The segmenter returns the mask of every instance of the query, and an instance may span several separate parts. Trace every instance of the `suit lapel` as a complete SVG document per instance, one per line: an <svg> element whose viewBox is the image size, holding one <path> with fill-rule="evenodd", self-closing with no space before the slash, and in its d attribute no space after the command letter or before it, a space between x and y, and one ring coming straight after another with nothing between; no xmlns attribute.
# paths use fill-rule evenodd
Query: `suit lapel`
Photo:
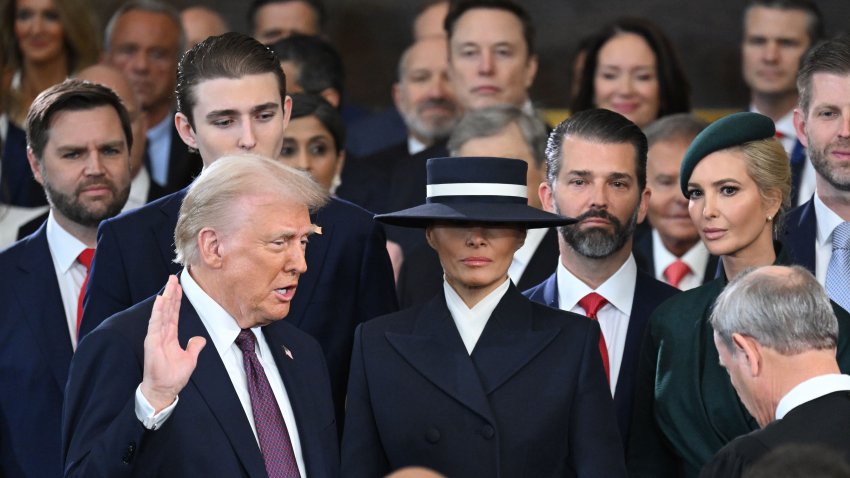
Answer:
<svg viewBox="0 0 850 478"><path fill-rule="evenodd" d="M264 461L244 411L227 372L207 331L189 300L184 296L181 303L179 326L179 339L181 346L185 345L191 337L200 336L206 339L207 345L200 353L196 367L190 379L226 434L236 454L250 477L261 478L266 476Z"/></svg>
<svg viewBox="0 0 850 478"><path fill-rule="evenodd" d="M533 330L533 312L531 302L525 298L511 285L489 319L478 342L473 350L472 358L477 367L485 393L489 395L508 380L543 350L556 336L561 329Z"/></svg>
<svg viewBox="0 0 850 478"><path fill-rule="evenodd" d="M323 209L311 216L314 223L322 227L322 234L311 238L306 250L305 259L308 266L307 272L299 279L298 290L292 302L292 307L286 320L293 325L299 327L304 317L307 306L311 301L312 295L317 288L319 278L322 274L322 269L334 235L334 221L323 219L330 216L328 209L333 207L333 198L329 204Z"/></svg>
<svg viewBox="0 0 850 478"><path fill-rule="evenodd" d="M20 278L14 282L16 295L21 298L21 310L25 311L26 316L18 319L26 320L32 330L33 336L40 347L60 390L64 391L67 380L69 367L73 351L65 312L53 262L47 241L45 223L29 240L25 250L18 263Z"/></svg>
<svg viewBox="0 0 850 478"><path fill-rule="evenodd" d="M543 291L543 303L550 307L558 309L559 307L559 297L557 283L557 272L555 272L545 281Z"/></svg>
<svg viewBox="0 0 850 478"><path fill-rule="evenodd" d="M441 293L422 307L416 319L415 326L410 334L386 332L386 337L391 346L413 367L427 379L444 392L469 408L491 423L495 423L494 417L480 380L478 373L463 344L446 304L444 294Z"/></svg>
<svg viewBox="0 0 850 478"><path fill-rule="evenodd" d="M814 275L816 263L815 243L817 234L816 215L814 205L814 197L800 207L799 221L789 221L785 229L785 240L783 245L792 262L803 266L810 270Z"/></svg>
<svg viewBox="0 0 850 478"><path fill-rule="evenodd" d="M156 237L155 241L160 250L162 262L165 270L170 274L176 274L180 269L179 265L173 261L175 255L174 246L174 232L179 212L180 207L188 189L185 189L173 194L160 205L160 211L162 215L160 222L151 227L151 233Z"/></svg>

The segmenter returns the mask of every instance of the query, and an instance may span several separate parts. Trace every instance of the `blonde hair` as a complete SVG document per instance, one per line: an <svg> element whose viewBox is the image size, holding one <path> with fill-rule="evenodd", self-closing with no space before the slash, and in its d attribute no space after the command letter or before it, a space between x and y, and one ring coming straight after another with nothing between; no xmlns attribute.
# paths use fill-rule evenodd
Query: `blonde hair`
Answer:
<svg viewBox="0 0 850 478"><path fill-rule="evenodd" d="M784 215L791 207L791 188L792 176L788 156L780 142L774 138L761 139L763 140L752 141L733 148L743 153L748 174L754 181L759 189L761 197L766 201L770 199L768 195L772 192L778 192L780 196L780 207L773 219L774 238L777 236L783 224Z"/></svg>
<svg viewBox="0 0 850 478"><path fill-rule="evenodd" d="M233 222L234 216L242 213L234 208L241 197L263 194L274 194L305 206L312 211L326 204L328 200L328 193L305 173L264 157L252 155L222 157L204 169L200 175L192 184L181 206L174 235L176 256L175 262L182 265L197 264L200 259L197 241L198 234L205 228L223 229Z"/></svg>

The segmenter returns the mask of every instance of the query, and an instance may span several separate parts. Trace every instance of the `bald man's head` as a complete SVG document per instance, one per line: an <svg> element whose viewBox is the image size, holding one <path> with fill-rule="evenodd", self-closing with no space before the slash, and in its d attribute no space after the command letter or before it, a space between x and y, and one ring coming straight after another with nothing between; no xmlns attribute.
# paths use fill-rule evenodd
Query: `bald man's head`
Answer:
<svg viewBox="0 0 850 478"><path fill-rule="evenodd" d="M98 64L81 70L77 75L78 79L100 84L113 90L121 100L128 112L131 123L133 138L133 144L130 157L131 176L135 177L142 165L146 143L146 136L147 124L139 102L129 82L121 71L108 65Z"/></svg>

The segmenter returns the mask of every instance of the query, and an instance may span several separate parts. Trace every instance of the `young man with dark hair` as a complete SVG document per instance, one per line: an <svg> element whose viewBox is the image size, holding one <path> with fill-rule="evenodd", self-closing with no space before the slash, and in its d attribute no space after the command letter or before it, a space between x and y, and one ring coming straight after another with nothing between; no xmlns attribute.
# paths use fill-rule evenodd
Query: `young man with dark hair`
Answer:
<svg viewBox="0 0 850 478"><path fill-rule="evenodd" d="M295 34L299 34L315 36L321 34L326 21L326 15L324 7L320 0L254 0L249 8L248 15L248 22L254 38L266 45L270 45L279 40Z"/></svg>

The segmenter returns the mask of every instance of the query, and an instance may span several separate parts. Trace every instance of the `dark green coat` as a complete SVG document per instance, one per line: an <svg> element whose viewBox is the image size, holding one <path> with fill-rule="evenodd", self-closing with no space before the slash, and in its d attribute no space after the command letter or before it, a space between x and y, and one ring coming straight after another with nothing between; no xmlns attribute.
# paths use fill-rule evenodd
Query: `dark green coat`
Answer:
<svg viewBox="0 0 850 478"><path fill-rule="evenodd" d="M708 462L719 449L736 437L758 429L758 425L739 400L726 371L719 363L719 357L713 341L713 331L708 319L714 302L728 282L721 278L675 296L663 303L651 316L638 367L634 410L627 460L630 477L696 477L704 464ZM838 362L842 373L850 372L850 314L833 303L839 324Z"/></svg>

